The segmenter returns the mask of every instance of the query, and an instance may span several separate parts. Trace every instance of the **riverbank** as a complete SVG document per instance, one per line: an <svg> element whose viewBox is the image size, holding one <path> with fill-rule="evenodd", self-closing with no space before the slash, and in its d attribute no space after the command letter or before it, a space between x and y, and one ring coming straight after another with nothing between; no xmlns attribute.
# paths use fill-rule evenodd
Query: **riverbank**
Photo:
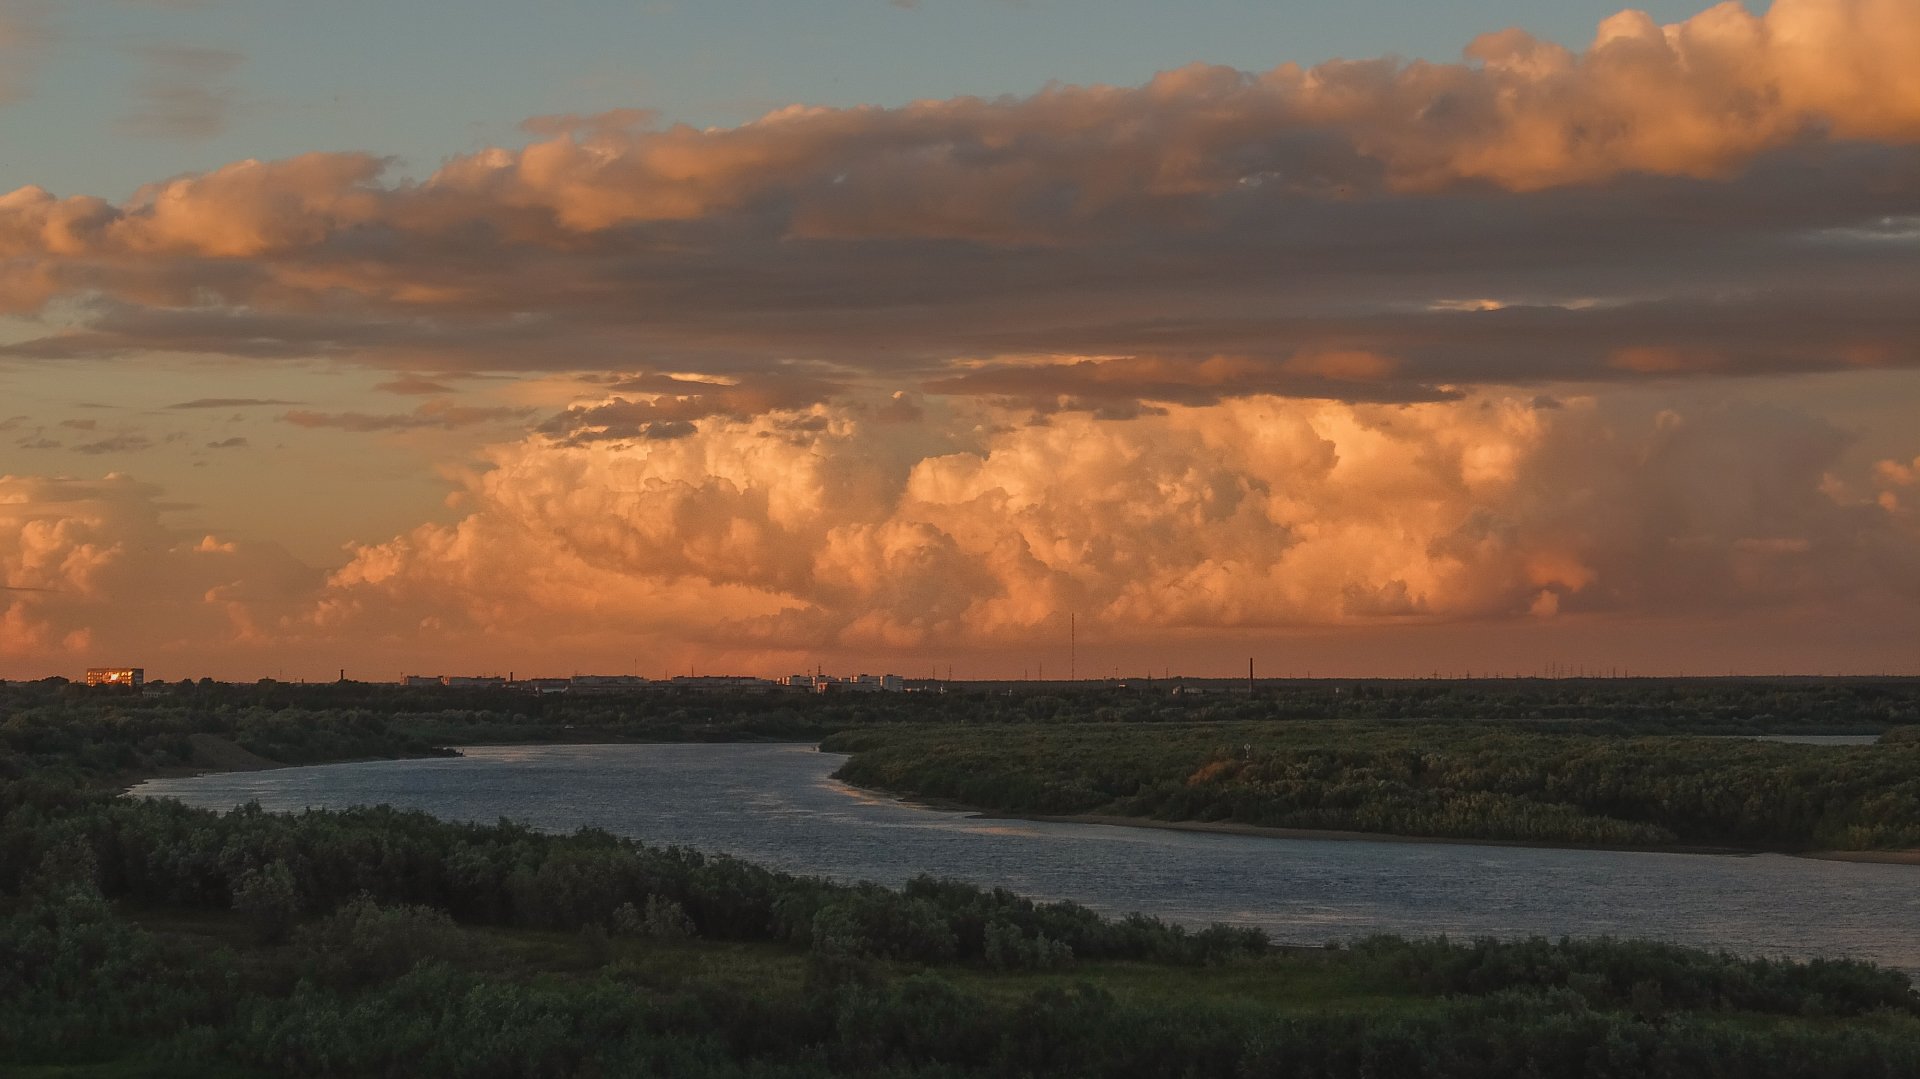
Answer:
<svg viewBox="0 0 1920 1079"><path fill-rule="evenodd" d="M1473 846L1576 851L1604 851L1744 857L1769 854L1830 861L1920 866L1920 849L1890 850L1797 850L1777 848L1749 848L1677 844L1646 846L1578 844L1531 840L1414 835L1343 830L1261 826L1232 821L1167 820L1108 814L1080 814L1060 815L1003 813L945 799L919 797L849 784L837 780L852 789L935 810L965 813L977 819L1082 824L1295 840Z"/></svg>
<svg viewBox="0 0 1920 1079"><path fill-rule="evenodd" d="M1266 838L1320 841L1477 846L1533 849L1748 856L1771 853L1795 854L1791 851L1675 844L1654 846L1594 845L1489 838L1429 836L1328 829L1314 829L1262 826L1232 821L1169 820L1109 814L1073 814L1061 815L1005 813L940 798L928 798L854 785L835 779L849 788L934 810L965 813L978 819L1097 825ZM1831 860L1847 860L1845 852L1824 852L1839 855Z"/></svg>
<svg viewBox="0 0 1920 1079"><path fill-rule="evenodd" d="M1920 849L1890 850L1832 850L1804 851L1757 848L1735 848L1685 845L1635 846L1576 845L1538 841L1419 836L1347 831L1264 827L1231 822L1166 821L1110 815L1079 815L1071 816L1035 816L1022 819L1151 828L1262 837L1313 840L1441 844L1580 850L1612 850L1656 853L1749 856L1775 854L1830 861L1920 866Z"/></svg>
<svg viewBox="0 0 1920 1079"><path fill-rule="evenodd" d="M111 782L123 794L130 793L141 784L152 779L190 778L195 776L249 772L333 764L360 763L377 760L427 759L461 755L458 750L441 747L444 751L388 757L363 757L334 760L298 762L280 761L254 753L229 740L213 734L195 733L187 736L193 747L193 758L184 764L125 772L114 777Z"/></svg>
<svg viewBox="0 0 1920 1079"><path fill-rule="evenodd" d="M1796 856L1821 860L1876 864L1888 864L1920 866L1920 849L1903 849L1905 850L1820 851L1796 852Z"/></svg>
<svg viewBox="0 0 1920 1079"><path fill-rule="evenodd" d="M394 755L346 757L326 760L280 761L256 754L227 739L205 732L187 736L194 749L193 759L185 764L127 771L115 775L110 783L125 794L147 780L187 778L197 776L392 760L436 759L463 755L461 746L436 746L432 751ZM503 741L463 740L460 745L468 747L491 746L500 748L596 745L759 743L813 745L817 743L758 738L655 739L623 736L590 730L566 729L553 737L537 740L518 738Z"/></svg>
<svg viewBox="0 0 1920 1079"><path fill-rule="evenodd" d="M1074 815L1032 815L1009 818L1044 822L1075 823L1298 840L1512 847L1536 849L1601 850L1658 853L1746 856L1765 853L1790 853L1750 849L1685 845L1636 846L1620 845L1585 845L1544 841L1462 837L1410 835L1326 829L1310 829L1260 826L1228 821L1176 821L1097 814ZM982 812L978 816L996 818L1002 815Z"/></svg>

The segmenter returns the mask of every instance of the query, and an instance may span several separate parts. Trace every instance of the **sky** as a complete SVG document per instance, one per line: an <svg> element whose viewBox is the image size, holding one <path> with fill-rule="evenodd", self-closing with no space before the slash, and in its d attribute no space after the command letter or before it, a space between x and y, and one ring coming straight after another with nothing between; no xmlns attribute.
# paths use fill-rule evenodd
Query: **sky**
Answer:
<svg viewBox="0 0 1920 1079"><path fill-rule="evenodd" d="M783 673L814 668L988 677L1187 673L1301 675L1920 673L1920 9L1907 0L1776 0L1770 7L1465 4L950 0L765 3L0 0L0 678L143 664L153 677L396 678L400 673Z"/></svg>

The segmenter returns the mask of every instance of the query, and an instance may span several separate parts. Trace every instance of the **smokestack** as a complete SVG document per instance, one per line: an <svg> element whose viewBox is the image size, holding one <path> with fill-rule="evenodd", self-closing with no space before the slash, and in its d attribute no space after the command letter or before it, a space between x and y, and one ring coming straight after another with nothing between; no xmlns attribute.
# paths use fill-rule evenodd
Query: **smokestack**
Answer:
<svg viewBox="0 0 1920 1079"><path fill-rule="evenodd" d="M1251 697L1255 693L1254 659L1249 656L1248 667L1249 691Z"/></svg>

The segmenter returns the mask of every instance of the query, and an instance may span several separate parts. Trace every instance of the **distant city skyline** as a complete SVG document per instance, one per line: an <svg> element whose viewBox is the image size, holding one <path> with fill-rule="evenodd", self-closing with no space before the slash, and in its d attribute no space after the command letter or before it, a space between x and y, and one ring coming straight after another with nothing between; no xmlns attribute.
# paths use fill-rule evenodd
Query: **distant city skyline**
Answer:
<svg viewBox="0 0 1920 1079"><path fill-rule="evenodd" d="M1779 0L1768 6L1349 3L824 0L821 4L149 2L0 0L0 534L0 678L139 662L156 677L330 679L337 670L889 671L1008 678L1030 671L1304 671L1351 677L1599 666L1656 675L1920 672L1920 6L1905 0Z"/></svg>

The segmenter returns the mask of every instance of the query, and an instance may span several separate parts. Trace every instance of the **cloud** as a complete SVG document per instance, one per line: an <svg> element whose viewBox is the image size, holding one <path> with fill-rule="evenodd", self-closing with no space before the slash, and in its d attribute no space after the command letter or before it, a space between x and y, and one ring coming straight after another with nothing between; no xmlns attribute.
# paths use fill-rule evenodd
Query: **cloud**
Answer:
<svg viewBox="0 0 1920 1079"><path fill-rule="evenodd" d="M1412 401L1457 398L1458 392L1386 382L1397 361L1366 351L1304 352L1280 359L1243 356L1213 356L1188 360L1140 357L1044 357L981 363L966 372L926 382L922 388L933 394L989 396L1005 405L1027 407L1041 412L1096 411L1111 415L1129 411L1127 406L1138 401L1194 405L1211 404L1232 397L1266 393L1350 400Z"/></svg>
<svg viewBox="0 0 1920 1079"><path fill-rule="evenodd" d="M250 446L249 440L241 436L236 436L207 443L204 448L216 450L243 448Z"/></svg>
<svg viewBox="0 0 1920 1079"><path fill-rule="evenodd" d="M225 409L268 406L284 406L295 405L300 402L276 399L250 398L200 398L172 404L165 407L176 410L197 409Z"/></svg>
<svg viewBox="0 0 1920 1079"><path fill-rule="evenodd" d="M655 439L684 437L694 431L693 421L714 416L745 418L763 413L801 409L826 399L837 387L802 375L765 374L748 383L711 381L656 374L631 375L614 379L608 387L615 394L597 402L572 406L541 425L540 430L573 443L644 438Z"/></svg>
<svg viewBox="0 0 1920 1079"><path fill-rule="evenodd" d="M452 388L434 381L413 376L409 376L376 384L373 389L384 392L403 395L417 395L450 394L455 392Z"/></svg>
<svg viewBox="0 0 1920 1079"><path fill-rule="evenodd" d="M116 126L122 134L144 137L197 140L211 138L227 130L236 93L227 80L244 62L244 55L229 50L199 46L175 45L148 45L132 50L142 68L133 85L134 102Z"/></svg>
<svg viewBox="0 0 1920 1079"><path fill-rule="evenodd" d="M187 659L259 639L254 612L297 600L318 585L320 577L270 546L213 541L212 537L190 534L168 523L158 489L117 474L94 480L0 475L0 659L44 669L164 654Z"/></svg>
<svg viewBox="0 0 1920 1079"><path fill-rule="evenodd" d="M919 102L902 108L787 108L734 128L664 127L636 110L533 121L531 144L455 157L423 181L388 180L383 159L349 152L240 163L152 184L122 205L28 188L0 197L0 310L77 312L70 323L0 354L43 359L169 352L351 360L430 378L457 372L620 369L752 379L773 368L841 386L968 393L1108 413L1274 392L1355 401L1432 401L1461 387L1569 380L1633 381L1913 365L1920 360L1920 254L1900 237L1920 215L1920 14L1905 0L1779 0L1762 16L1728 4L1664 28L1633 12L1607 19L1583 53L1507 31L1475 40L1461 64L1355 60L1253 73L1196 65L1134 87L1054 86L1032 96Z"/></svg>
<svg viewBox="0 0 1920 1079"><path fill-rule="evenodd" d="M1056 634L1064 611L1148 652L1170 637L1208 647L1247 636L1501 626L1516 637L1567 624L1746 625L1813 609L1870 629L1920 599L1913 447L1874 445L1874 466L1836 424L1739 400L1733 378L1920 367L1920 10L1907 0L1777 0L1762 16L1728 4L1665 28L1634 12L1610 18L1578 53L1509 30L1479 38L1456 65L1373 60L1248 72L1194 65L1134 87L1053 86L1033 96L925 101L898 108L784 108L739 127L691 129L637 110L529 121L526 144L463 155L414 180L369 153L316 153L158 180L122 203L27 188L0 196L0 312L38 335L0 346L10 366L200 354L386 371L378 391L425 398L402 411L324 411L270 398L199 398L172 409L272 407L286 424L361 433L459 429L481 459L452 465L451 512L396 535L365 536L327 573L176 521L156 490L125 480L0 480L1 624L18 655L65 656L154 633L306 655L609 654L697 647L790 660L818 647L855 656L1020 648ZM515 390L514 405L460 405L448 390L477 372L568 372ZM148 436L109 426L79 453L133 452ZM54 447L25 417L0 424L21 447Z"/></svg>
<svg viewBox="0 0 1920 1079"><path fill-rule="evenodd" d="M681 438L575 441L534 433L489 447L480 466L458 472L457 516L354 547L330 573L299 565L275 549L177 523L158 489L126 479L0 478L0 613L10 662L77 662L90 648L159 654L201 670L274 655L329 656L321 665L511 659L557 663L632 654L728 653L773 668L813 655L859 656L896 667L933 652L1009 657L1057 636L1068 612L1102 645L1203 655L1223 644L1345 632L1479 634L1504 626L1506 649L1558 627L1697 628L1723 642L1784 618L1872 626L1920 606L1920 520L1903 501L1920 466L1903 457L1849 474L1847 434L1805 414L1712 394L1659 406L1634 397L1563 395L1547 408L1525 392L1477 392L1455 400L1384 405L1260 396L1169 407L1124 421L1063 412L1036 426L994 406L931 398L915 422L900 422L878 401L702 417ZM1399 661L1378 657L1349 666L1398 671Z"/></svg>
<svg viewBox="0 0 1920 1079"><path fill-rule="evenodd" d="M92 442L71 446L73 452L91 455L118 453L135 452L147 449L154 445L152 440L142 435L134 433L122 433Z"/></svg>
<svg viewBox="0 0 1920 1079"><path fill-rule="evenodd" d="M427 428L454 429L487 423L524 420L533 410L513 407L482 407L460 406L449 400L436 400L425 403L409 414L324 413L302 410L289 411L280 418L285 422L305 428L331 428L364 433L397 431Z"/></svg>
<svg viewBox="0 0 1920 1079"><path fill-rule="evenodd" d="M339 633L346 624L432 624L452 634L659 633L780 650L833 649L885 653L954 646L1019 647L1074 610L1112 639L1149 641L1165 634L1592 616L1681 617L1898 595L1920 600L1920 533L1872 501L1835 500L1824 486L1848 439L1804 415L1731 403L1681 412L1577 398L1543 410L1528 397L1479 395L1458 401L1392 406L1245 398L1117 422L1069 415L1043 426L980 425L950 413L933 436L925 424L893 428L834 407L706 422L677 440L573 443L536 436L492 450L488 467L466 477L466 517L361 548L334 576L316 617Z"/></svg>

